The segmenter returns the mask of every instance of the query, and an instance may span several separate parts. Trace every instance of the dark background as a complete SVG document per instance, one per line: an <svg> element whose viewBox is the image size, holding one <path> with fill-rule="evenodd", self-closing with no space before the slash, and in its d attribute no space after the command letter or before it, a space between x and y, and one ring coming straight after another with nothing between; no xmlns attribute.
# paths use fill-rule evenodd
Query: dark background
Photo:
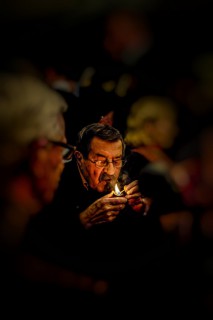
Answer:
<svg viewBox="0 0 213 320"><path fill-rule="evenodd" d="M87 54L91 54L100 36L100 25L103 15L113 8L126 8L135 9L146 14L150 22L151 27L154 33L155 40L167 54L173 62L183 68L185 63L193 56L200 53L212 51L213 47L212 34L212 11L210 5L211 1L203 0L194 1L190 0L185 1L181 0L133 0L129 1L123 0L76 0L72 1L60 0L32 0L28 1L20 0L1 1L0 7L1 53L3 56L13 55L31 57L42 60L55 58L60 59L83 59ZM87 52L81 52L87 47Z"/></svg>
<svg viewBox="0 0 213 320"><path fill-rule="evenodd" d="M212 118L213 94L213 42L212 38L213 24L211 4L210 0L117 0L59 0L31 0L27 1L21 0L8 0L0 3L0 41L1 45L0 56L0 68L7 69L7 63L16 58L31 62L43 70L49 66L60 66L70 78L77 81L85 68L98 58L98 49L103 38L103 25L105 16L112 10L119 8L135 10L142 13L147 19L153 36L154 48L154 53L157 58L156 64L160 64L160 74L150 65L150 74L158 74L163 89L162 93L170 96L176 100L178 104L184 106L183 119L183 134L184 138L193 136L197 125L193 125L193 129L189 130L191 123L187 121L187 127L185 123L185 109L192 109L198 122L200 122L200 116L205 118L205 122Z"/></svg>

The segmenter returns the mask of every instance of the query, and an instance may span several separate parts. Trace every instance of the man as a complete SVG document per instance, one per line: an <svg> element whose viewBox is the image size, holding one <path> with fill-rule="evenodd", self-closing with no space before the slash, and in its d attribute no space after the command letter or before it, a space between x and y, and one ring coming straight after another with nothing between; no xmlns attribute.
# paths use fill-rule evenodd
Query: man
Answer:
<svg viewBox="0 0 213 320"><path fill-rule="evenodd" d="M110 126L99 124L91 124L84 128L79 135L79 139L75 153L79 173L81 177L82 183L87 190L91 189L101 194L107 194L99 198L83 211L79 213L79 217L82 224L87 228L97 224L115 220L115 219L126 206L127 204L134 209L137 204L137 210L141 211L144 204L141 194L138 189L137 181L134 181L124 186L125 196L115 197L115 186L119 179L121 170L125 163L125 147L123 139L118 130Z"/></svg>
<svg viewBox="0 0 213 320"><path fill-rule="evenodd" d="M129 212L131 210L141 213L141 217L148 208L148 200L144 199L138 189L138 185L137 180L128 183L124 183L129 179L126 173L122 173L121 170L125 163L125 145L122 136L118 130L108 125L98 123L94 123L85 127L80 131L76 149L74 153L75 159L65 169L62 180L53 203L51 204L50 209L54 208L58 229L60 224L58 213L56 208L60 207L60 214L65 213L67 219L75 221L81 229L90 229L98 225L114 221L125 209ZM126 195L116 196L115 189L116 184L124 189ZM72 222L63 224L63 228L68 226L68 230L74 225L74 233L78 229ZM66 234L63 229L61 233L63 238ZM68 231L69 238L71 233ZM72 194L72 200L69 198Z"/></svg>
<svg viewBox="0 0 213 320"><path fill-rule="evenodd" d="M59 182L61 174L64 168L64 162L71 159L73 148L66 144L65 129L63 114L67 109L67 105L61 96L52 90L42 82L32 77L24 75L0 74L0 127L1 139L0 143L1 157L0 162L1 182L0 189L2 214L0 227L1 247L5 249L14 249L19 245L28 222L31 216L38 212L44 205L52 201L54 194Z"/></svg>
<svg viewBox="0 0 213 320"><path fill-rule="evenodd" d="M120 291L119 284L123 277L128 284L135 285L136 278L132 284L130 279L139 274L143 275L142 269L144 264L148 266L156 258L153 253L154 247L159 244L161 229L147 212L149 203L147 199L143 198L138 188L137 180L131 181L126 173L122 169L125 162L125 145L119 131L111 126L98 123L94 123L85 127L80 131L73 161L68 163L63 173L61 182L53 202L46 211L32 221L25 244L26 250L32 254L46 257L68 267L73 266L78 270L86 272L90 275L106 278L112 286ZM116 183L120 190L121 196L116 196L115 189Z"/></svg>
<svg viewBox="0 0 213 320"><path fill-rule="evenodd" d="M59 286L94 291L97 283L90 278L60 268L56 265L43 264L40 260L29 259L23 256L21 251L22 241L28 224L31 218L45 206L52 201L60 179L61 174L64 168L64 163L71 161L74 148L66 143L65 126L63 114L67 109L67 105L62 97L40 80L31 76L17 74L1 73L0 78L0 172L1 179L0 186L0 202L1 206L0 223L1 285L2 296L9 302L30 296L32 300L39 288L39 299L43 290L50 284L51 289ZM39 283L44 284L39 287Z"/></svg>

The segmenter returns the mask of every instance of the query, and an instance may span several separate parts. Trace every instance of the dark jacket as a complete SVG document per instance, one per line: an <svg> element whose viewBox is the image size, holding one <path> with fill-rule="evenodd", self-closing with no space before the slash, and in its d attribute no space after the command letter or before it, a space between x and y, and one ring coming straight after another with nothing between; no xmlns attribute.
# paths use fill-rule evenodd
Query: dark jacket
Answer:
<svg viewBox="0 0 213 320"><path fill-rule="evenodd" d="M128 205L113 222L103 224L94 226L87 230L84 228L79 219L79 214L91 204L103 195L91 189L87 190L83 185L81 180L75 160L67 164L63 173L60 185L57 192L53 203L32 220L26 235L25 244L26 250L56 263L67 267L71 266L78 271L82 271L97 276L110 276L124 270L139 268L140 264L148 263L158 257L164 245L162 232L157 220L147 214L147 216L134 212Z"/></svg>

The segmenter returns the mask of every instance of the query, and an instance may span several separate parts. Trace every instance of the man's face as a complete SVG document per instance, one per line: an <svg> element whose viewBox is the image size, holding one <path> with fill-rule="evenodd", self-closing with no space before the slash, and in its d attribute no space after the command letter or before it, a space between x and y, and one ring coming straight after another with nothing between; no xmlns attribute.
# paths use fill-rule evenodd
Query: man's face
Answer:
<svg viewBox="0 0 213 320"><path fill-rule="evenodd" d="M105 141L96 137L92 139L90 151L87 159L81 159L80 164L82 172L86 180L91 188L99 192L111 192L117 180L120 173L121 168L115 167L112 161L114 161L122 158L122 142L119 140L114 142ZM96 165L93 161L97 161L98 160L102 161L107 160L108 162L107 166L99 168Z"/></svg>

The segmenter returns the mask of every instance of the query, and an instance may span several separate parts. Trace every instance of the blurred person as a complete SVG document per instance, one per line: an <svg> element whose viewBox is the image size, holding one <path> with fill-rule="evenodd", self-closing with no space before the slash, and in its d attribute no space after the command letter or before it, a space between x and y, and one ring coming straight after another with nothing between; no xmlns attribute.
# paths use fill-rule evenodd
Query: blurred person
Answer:
<svg viewBox="0 0 213 320"><path fill-rule="evenodd" d="M141 13L134 11L122 9L112 11L106 18L105 23L105 31L103 43L105 50L109 53L113 60L121 61L128 65L134 65L140 58L143 55L149 50L152 44L153 38L152 33L150 27L148 23L148 19Z"/></svg>
<svg viewBox="0 0 213 320"><path fill-rule="evenodd" d="M30 220L35 215L44 207L53 200L65 163L71 161L74 147L66 143L65 128L63 115L67 108L65 100L57 93L40 80L34 77L25 74L0 73L0 150L1 154L0 163L0 173L1 177L0 190L1 205L0 226L0 241L1 267L0 271L1 291L4 301L9 303L25 299L29 296L32 304L35 296L39 293L36 300L37 306L44 295L59 287L69 287L92 292L98 289L97 283L87 276L63 269L56 265L49 265L23 255L22 246L23 238ZM24 310L22 304L18 304L22 311ZM48 301L47 295L44 301Z"/></svg>
<svg viewBox="0 0 213 320"><path fill-rule="evenodd" d="M123 135L126 124L126 117L130 103L140 94L144 94L153 90L159 89L162 82L162 72L161 75L161 82L157 81L158 75L158 59L154 58L153 41L153 35L148 17L141 12L134 10L122 8L112 10L106 14L102 20L102 24L98 27L100 35L94 44L91 39L89 44L93 51L89 54L89 50L87 50L88 60L87 64L84 68L79 79L79 95L82 105L86 107L88 99L92 101L90 109L88 113L86 125L92 122L98 122L101 117L113 111L113 126L117 128Z"/></svg>
<svg viewBox="0 0 213 320"><path fill-rule="evenodd" d="M207 132L200 137L200 156L198 156L198 140L193 144L195 149L188 145L188 157L184 148L182 155L186 155L182 161L176 156L175 161L168 152L173 146L178 133L178 110L173 101L163 96L148 96L136 101L133 105L127 120L127 129L125 137L125 141L129 149L129 159L127 164L133 178L137 175L139 182L139 190L144 196L151 197L152 201L150 207L149 213L158 216L160 224L168 238L175 256L173 267L168 266L167 271L171 267L174 273L171 274L170 280L173 284L171 290L174 298L178 302L179 310L195 314L201 314L204 318L212 312L212 275L211 271L212 255L212 189L211 185L212 167L211 163L212 155L212 131ZM176 296L177 287L181 294L181 298ZM174 277L179 280L176 285ZM171 305L176 303L172 298ZM181 150L176 150L177 154Z"/></svg>
<svg viewBox="0 0 213 320"><path fill-rule="evenodd" d="M3 210L1 217L1 246L7 248L14 248L19 245L24 231L29 218L39 211L44 205L52 200L64 167L63 160L63 154L71 153L72 148L66 145L66 139L64 133L64 126L63 113L67 108L65 101L59 95L35 78L28 76L21 75L1 74L1 92L1 115L0 119L1 141L1 158L0 162L1 176L1 203Z"/></svg>
<svg viewBox="0 0 213 320"><path fill-rule="evenodd" d="M193 219L184 202L179 183L172 173L175 166L175 162L169 154L168 150L172 148L178 133L178 110L175 104L168 98L164 96L144 96L135 102L132 106L129 114L127 118L127 128L125 137L125 141L129 147L130 151L130 156L134 164L131 169L133 176L140 175L140 187L143 193L149 195L152 199L151 210L157 214L164 229L167 232L176 234L179 243L184 243L190 240L191 236L191 231Z"/></svg>
<svg viewBox="0 0 213 320"><path fill-rule="evenodd" d="M212 266L213 257L212 253L213 237L213 135L212 118L210 118L209 124L196 135L193 140L182 148L179 153L179 159L172 171L173 176L177 177L180 172L184 172L184 179L182 179L181 184L182 192L186 206L193 216L193 239L190 255L195 277L196 275L195 291L198 304L203 314L207 314L210 318L213 313L213 298L212 285L213 281Z"/></svg>

